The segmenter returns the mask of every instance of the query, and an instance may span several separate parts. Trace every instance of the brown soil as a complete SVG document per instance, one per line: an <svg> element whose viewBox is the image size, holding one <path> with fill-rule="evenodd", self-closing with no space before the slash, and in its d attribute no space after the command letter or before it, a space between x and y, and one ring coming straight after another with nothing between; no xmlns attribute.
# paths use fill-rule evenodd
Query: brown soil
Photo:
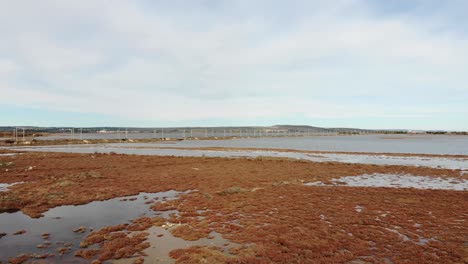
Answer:
<svg viewBox="0 0 468 264"><path fill-rule="evenodd" d="M461 178L459 171L416 167L349 164L327 162L323 163L276 159L238 159L89 154L26 153L21 155L0 157L2 161L15 163L8 170L0 169L0 183L26 182L11 187L9 192L0 193L0 211L21 210L30 216L37 217L50 208L61 205L77 204L146 192L195 190L176 200L152 205L155 210L179 210L180 216L172 214L169 221L182 224L171 233L186 239L193 239L208 235L212 230L221 233L223 237L244 246L231 251L232 256L212 247L196 247L172 252L171 256L181 263L194 263L210 260L229 263L354 263L384 263L391 260L395 263L462 263L468 261L468 191L425 190L385 188L318 187L304 186L303 182L326 181L336 177L376 173L407 173L424 176ZM82 242L83 250L76 255L103 260L136 256L146 247L144 230L153 225L163 225L164 219L139 218L131 224L95 231ZM100 244L99 251L87 251L86 246ZM363 207L361 212L356 211L356 206Z"/></svg>

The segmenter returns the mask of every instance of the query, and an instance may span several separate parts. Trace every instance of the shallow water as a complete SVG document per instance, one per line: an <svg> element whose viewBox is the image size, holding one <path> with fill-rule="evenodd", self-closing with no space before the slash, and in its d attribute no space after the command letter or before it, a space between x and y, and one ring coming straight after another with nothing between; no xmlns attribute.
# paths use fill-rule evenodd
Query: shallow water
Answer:
<svg viewBox="0 0 468 264"><path fill-rule="evenodd" d="M272 148L323 151L361 152L397 153L430 154L445 154L468 155L468 136L456 135L428 135L422 134L420 135L402 134L391 135L379 134L344 135L326 134L315 136L283 137L253 137L252 135L244 133L242 138L237 138L225 140L185 140L174 142L177 147L223 147L246 148ZM83 134L83 139L117 139L126 137L117 134ZM135 133L128 137L133 139L154 138L161 138L161 134L143 133ZM37 138L42 140L65 139L71 137L67 134L49 137ZM184 138L181 133L172 135L168 134L167 137L176 138ZM153 146L161 146L161 143L154 143ZM204 132L202 136L196 135L192 135L195 137L203 138ZM75 135L75 139L81 139ZM221 137L222 135L215 135Z"/></svg>
<svg viewBox="0 0 468 264"><path fill-rule="evenodd" d="M0 183L0 192L3 192L8 191L9 187L13 186L17 184L24 183L22 182L18 182L9 184Z"/></svg>
<svg viewBox="0 0 468 264"><path fill-rule="evenodd" d="M111 144L103 144L101 145L78 145L56 146L48 146L21 148L15 150L26 151L63 152L80 153L108 153L113 152L121 154L150 155L168 156L217 157L257 157L262 156L301 159L317 162L327 162L331 161L349 163L385 165L420 166L435 168L457 169L468 170L468 159L464 158L440 157L420 157L414 156L410 157L400 156L374 155L343 154L327 153L321 153L313 154L293 152L265 151L237 150L232 151L176 149L165 146L162 148L148 148L155 144L125 144L121 145ZM146 148L136 148L144 146Z"/></svg>
<svg viewBox="0 0 468 264"><path fill-rule="evenodd" d="M174 237L169 230L155 226L146 231L150 233L148 241L151 246L144 251L147 255L145 258L145 263L175 263L175 260L169 257L169 252L175 249L179 249L188 248L194 246L216 246L221 248L227 256L229 255L228 250L235 246L239 246L239 244L233 243L223 238L219 233L213 232L209 233L212 238L204 238L194 241L187 241L181 238ZM112 262L116 264L129 264L133 262L133 259L123 259ZM159 238L158 235L164 235Z"/></svg>
<svg viewBox="0 0 468 264"><path fill-rule="evenodd" d="M147 215L151 216L157 213L149 208L150 204L144 204L148 201L154 201L166 199L175 199L182 192L171 191L156 193L140 193L139 195L116 198L104 201L96 201L84 205L72 206L62 206L51 209L44 213L43 217L35 219L28 216L20 212L0 214L0 233L7 233L7 235L0 239L0 262L7 262L8 259L23 253L34 253L41 254L52 253L57 255L57 249L63 247L65 243L70 243L71 250L63 256L57 256L47 259L48 264L51 262L62 263L66 261L69 263L88 263L82 259L74 257L73 253L78 250L80 242L89 232L91 226L95 231L106 226L126 223L138 217ZM51 243L50 248L39 249L36 246L47 241ZM83 233L76 233L72 230L82 226L87 227L87 232ZM50 233L50 239L46 240L41 237L41 233ZM27 233L20 235L11 235L18 230L25 230ZM130 198L136 198L136 200L131 201Z"/></svg>
<svg viewBox="0 0 468 264"><path fill-rule="evenodd" d="M241 138L226 140L191 140L177 141L174 146L179 147L222 147L245 148L269 148L324 151L363 152L397 153L430 154L447 154L468 155L468 136L444 135L384 135L371 134L367 135L341 136L320 136L298 137L275 137L253 138ZM149 147L152 144L142 144ZM154 146L162 145L155 143ZM139 145L137 142L133 145Z"/></svg>
<svg viewBox="0 0 468 264"><path fill-rule="evenodd" d="M406 174L380 174L377 173L369 175L367 174L359 176L346 176L331 180L329 185L320 181L318 182L305 183L305 185L312 186L339 186L362 187L376 187L399 188L433 189L434 190L447 190L468 191L468 180L451 178L445 178L422 176L417 176Z"/></svg>

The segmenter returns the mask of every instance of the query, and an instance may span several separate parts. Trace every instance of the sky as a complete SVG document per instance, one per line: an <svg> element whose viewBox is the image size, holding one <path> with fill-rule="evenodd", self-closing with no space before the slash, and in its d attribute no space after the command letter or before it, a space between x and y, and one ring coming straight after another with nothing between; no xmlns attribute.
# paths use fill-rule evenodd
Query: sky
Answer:
<svg viewBox="0 0 468 264"><path fill-rule="evenodd" d="M330 127L350 127L392 129L431 129L468 130L468 0L395 0L391 1L371 0L291 0L285 1L263 0L177 0L169 1L147 0L134 1L112 0L14 0L0 0L0 126L21 125L44 126L129 126L152 127L175 126L223 126L291 124Z"/></svg>

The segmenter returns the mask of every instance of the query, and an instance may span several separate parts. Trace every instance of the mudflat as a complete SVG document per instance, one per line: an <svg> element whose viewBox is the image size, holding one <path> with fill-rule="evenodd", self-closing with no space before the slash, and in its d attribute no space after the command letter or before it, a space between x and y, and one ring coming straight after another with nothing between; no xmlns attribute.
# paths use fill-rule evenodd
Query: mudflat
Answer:
<svg viewBox="0 0 468 264"><path fill-rule="evenodd" d="M223 246L200 245L170 250L169 255L176 263L413 263L468 263L468 191L401 188L353 187L337 184L327 184L340 177L379 174L410 175L444 179L468 180L468 176L456 170L406 166L383 166L309 161L275 158L223 158L144 156L111 154L74 154L33 152L1 156L0 183L13 184L0 194L0 213L21 212L36 219L51 208L67 205L79 205L142 193L154 193L170 191L189 191L172 200L163 201L147 200L148 207L157 212L171 211L178 212L162 216L137 217L130 222L94 230L84 228L75 230L86 234L79 249L62 252L87 262L99 263L106 260L128 259L129 263L152 263L150 236L157 236L153 228L169 230L171 235L189 241L212 238L213 234L220 234L225 240ZM8 260L12 263L23 263L39 257L49 259L49 254L33 255L26 253ZM325 186L309 186L304 183L322 182ZM229 243L236 246L224 248ZM5 234L3 239L14 234Z"/></svg>

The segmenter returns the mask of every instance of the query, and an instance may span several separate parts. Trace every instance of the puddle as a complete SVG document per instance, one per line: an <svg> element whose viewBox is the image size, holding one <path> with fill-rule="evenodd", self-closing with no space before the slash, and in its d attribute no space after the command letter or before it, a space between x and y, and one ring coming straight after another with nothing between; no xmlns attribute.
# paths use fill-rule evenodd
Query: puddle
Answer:
<svg viewBox="0 0 468 264"><path fill-rule="evenodd" d="M150 200L167 200L176 199L178 195L185 193L172 190L171 191L155 193L142 193L132 196L116 198L104 201L96 201L84 205L72 206L63 206L54 208L44 213L43 217L35 219L28 216L20 212L0 214L0 233L6 233L7 235L0 238L0 263L7 263L8 259L19 255L23 253L32 254L55 254L56 256L47 259L46 263L87 263L88 261L73 256L74 252L79 249L79 242L90 232L90 228L97 230L107 226L128 223L132 220L141 216L154 216L157 212L150 209L150 205L145 203ZM70 250L62 256L58 256L57 250L63 247L66 243L70 246ZM82 226L86 227L86 232L82 233L72 232L76 229ZM48 248L37 248L37 245L48 242L51 244ZM24 230L27 232L18 236L12 234L20 230ZM50 237L47 240L42 238L42 233L49 233Z"/></svg>
<svg viewBox="0 0 468 264"><path fill-rule="evenodd" d="M12 156L16 155L16 153L0 153L0 156Z"/></svg>
<svg viewBox="0 0 468 264"><path fill-rule="evenodd" d="M347 176L330 180L331 184L324 184L322 181L316 182L305 183L305 185L312 186L339 186L362 187L376 187L399 188L433 189L440 190L451 190L464 191L468 190L468 180L463 179L431 177L423 176L415 176L407 174L381 174L375 173L375 174L356 176Z"/></svg>
<svg viewBox="0 0 468 264"><path fill-rule="evenodd" d="M149 232L148 242L150 242L150 247L143 251L148 256L144 257L146 263L175 263L175 260L169 257L169 252L175 249L182 249L194 246L216 246L221 248L225 254L230 255L228 252L230 248L238 246L240 244L233 243L223 238L219 233L212 232L208 235L213 239L204 238L194 241L187 241L181 238L175 237L169 231L161 227L152 227L146 232ZM124 259L114 261L113 263L120 264L129 264L133 263L134 258Z"/></svg>
<svg viewBox="0 0 468 264"><path fill-rule="evenodd" d="M0 192L4 192L8 191L8 188L17 184L20 184L24 182L16 182L14 183L8 184L0 183Z"/></svg>
<svg viewBox="0 0 468 264"><path fill-rule="evenodd" d="M468 160L464 158L440 157L434 157L404 156L371 155L336 154L326 153L322 153L323 161L335 161L349 163L369 164L384 165L392 165L415 166L427 167L434 168L455 169L468 170Z"/></svg>

